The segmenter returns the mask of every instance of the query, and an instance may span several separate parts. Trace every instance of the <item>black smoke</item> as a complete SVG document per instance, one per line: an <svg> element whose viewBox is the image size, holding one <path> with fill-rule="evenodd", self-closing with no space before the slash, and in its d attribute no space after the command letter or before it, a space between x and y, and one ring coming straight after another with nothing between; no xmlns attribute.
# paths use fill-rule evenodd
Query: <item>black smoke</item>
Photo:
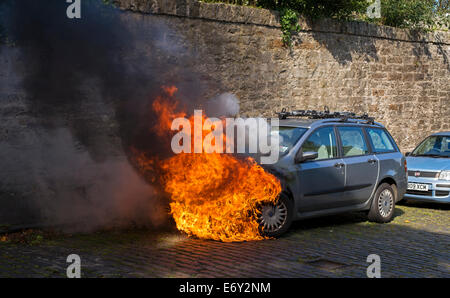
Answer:
<svg viewBox="0 0 450 298"><path fill-rule="evenodd" d="M45 125L58 126L62 123L67 124L77 139L91 151L95 157L101 159L92 145L93 135L98 132L86 122L86 112L98 112L85 107L91 102L100 101L106 105L112 105L119 123L121 136L126 146L136 142L135 146L154 148L154 139L148 145L138 128L141 121L145 118L151 122L154 116L141 113L148 110L149 100L158 94L162 84L179 83L181 77L192 78L192 71L183 73L171 74L171 78L165 77L172 66L170 60L177 59L169 49L161 48L161 41L170 30L161 23L135 23L133 30L123 20L125 13L110 5L106 5L99 1L81 0L82 19L69 19L65 13L69 4L60 0L21 0L19 1L5 1L7 34L14 44L22 49L22 66L24 70L23 87L29 96L31 109L39 118L45 118ZM148 52L142 55L136 49L136 39L147 39ZM198 98L190 90L196 90L198 86L193 86L184 91L194 98ZM93 84L97 94L90 91Z"/></svg>
<svg viewBox="0 0 450 298"><path fill-rule="evenodd" d="M161 91L161 86L174 84L179 88L178 97L185 104L192 108L202 101L202 93L207 86L201 83L195 71L186 66L192 64L188 43L183 41L182 33L172 31L162 18L144 16L122 11L111 5L106 5L100 0L81 0L81 19L69 19L65 13L69 4L62 0L4 0L0 2L2 32L7 35L8 45L0 44L0 56L3 51L2 47L13 47L19 50L14 70L21 77L21 90L26 94L27 114L35 125L28 128L27 137L21 140L19 146L12 146L7 142L0 143L3 156L9 156L9 161L3 161L2 176L10 180L24 180L38 189L32 196L38 203L40 216L50 223L78 223L81 219L87 227L98 227L118 218L123 220L144 218L156 209L158 214L153 218L159 218L161 199L155 200L159 185L149 186L131 165L133 148L151 155L166 156L170 153L149 128L155 125L157 117L150 108L152 101ZM116 139L122 152L110 149ZM18 177L12 177L13 172L20 173ZM128 160L121 159L121 155L127 156Z"/></svg>

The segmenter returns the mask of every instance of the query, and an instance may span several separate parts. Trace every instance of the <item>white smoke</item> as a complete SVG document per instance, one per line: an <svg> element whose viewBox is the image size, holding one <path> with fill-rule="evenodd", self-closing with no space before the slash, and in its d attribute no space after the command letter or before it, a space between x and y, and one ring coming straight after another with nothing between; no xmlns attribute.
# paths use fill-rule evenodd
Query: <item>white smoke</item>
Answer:
<svg viewBox="0 0 450 298"><path fill-rule="evenodd" d="M230 93L223 93L212 98L205 103L205 112L208 117L234 117L238 115L240 111L239 100L234 94Z"/></svg>
<svg viewBox="0 0 450 298"><path fill-rule="evenodd" d="M279 147L280 137L278 133L278 121L273 122L261 117L255 118L244 118L242 122L236 121L232 122L226 121L224 129L226 131L234 129L234 134L233 138L227 137L228 142L227 146L232 152L239 153L244 153L252 155L256 160L262 163L269 164L277 162L279 154ZM239 100L234 94L226 92L219 95L207 101L205 105L205 109L207 117L234 118L238 116L240 110ZM239 144L237 140L238 135L235 127L237 123L245 123L245 152L241 152L242 148L238 150Z"/></svg>

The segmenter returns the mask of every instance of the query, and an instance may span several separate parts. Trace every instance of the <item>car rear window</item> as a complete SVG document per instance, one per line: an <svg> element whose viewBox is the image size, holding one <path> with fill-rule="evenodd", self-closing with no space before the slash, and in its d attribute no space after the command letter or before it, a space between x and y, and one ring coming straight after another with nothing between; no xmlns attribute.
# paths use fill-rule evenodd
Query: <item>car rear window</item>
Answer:
<svg viewBox="0 0 450 298"><path fill-rule="evenodd" d="M374 152L377 153L392 152L396 151L394 146L390 138L384 129L374 128L366 128L366 130L369 136L370 141L371 141Z"/></svg>

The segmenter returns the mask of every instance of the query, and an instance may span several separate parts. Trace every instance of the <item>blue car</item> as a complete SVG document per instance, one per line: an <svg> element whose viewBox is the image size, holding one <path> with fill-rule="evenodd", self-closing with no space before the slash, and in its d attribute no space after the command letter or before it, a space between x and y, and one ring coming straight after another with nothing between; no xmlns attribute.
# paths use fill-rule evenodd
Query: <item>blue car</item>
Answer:
<svg viewBox="0 0 450 298"><path fill-rule="evenodd" d="M421 142L413 152L407 153L408 179L408 185L406 194L404 195L404 199L411 200L436 202L445 203L450 203L450 131L446 132L442 132L431 135Z"/></svg>

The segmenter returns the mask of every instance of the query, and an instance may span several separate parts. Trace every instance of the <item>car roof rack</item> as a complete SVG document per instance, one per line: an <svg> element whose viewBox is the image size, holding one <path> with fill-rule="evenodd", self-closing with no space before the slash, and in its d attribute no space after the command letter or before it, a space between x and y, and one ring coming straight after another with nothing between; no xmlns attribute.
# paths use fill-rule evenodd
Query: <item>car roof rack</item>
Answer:
<svg viewBox="0 0 450 298"><path fill-rule="evenodd" d="M323 111L309 110L300 110L288 111L284 107L281 112L276 113L280 119L286 119L290 117L306 117L310 119L341 119L337 121L346 122L350 122L349 119L356 120L363 120L367 124L371 124L371 125L375 124L374 118L370 116L366 113L359 115L352 112L336 112L330 113L328 106L325 106Z"/></svg>

